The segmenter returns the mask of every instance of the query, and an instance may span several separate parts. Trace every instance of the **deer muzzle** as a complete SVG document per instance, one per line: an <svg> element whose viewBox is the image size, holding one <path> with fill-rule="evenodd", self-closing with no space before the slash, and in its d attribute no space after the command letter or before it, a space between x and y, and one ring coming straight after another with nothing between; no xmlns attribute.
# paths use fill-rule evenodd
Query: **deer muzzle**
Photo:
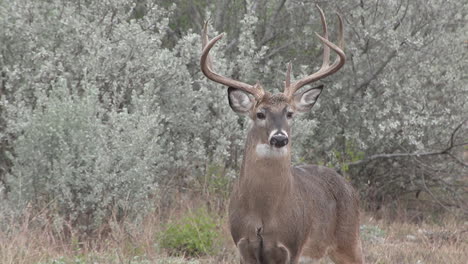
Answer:
<svg viewBox="0 0 468 264"><path fill-rule="evenodd" d="M271 136L269 141L272 146L279 148L286 146L288 143L289 142L288 137L285 133L281 132L278 131Z"/></svg>

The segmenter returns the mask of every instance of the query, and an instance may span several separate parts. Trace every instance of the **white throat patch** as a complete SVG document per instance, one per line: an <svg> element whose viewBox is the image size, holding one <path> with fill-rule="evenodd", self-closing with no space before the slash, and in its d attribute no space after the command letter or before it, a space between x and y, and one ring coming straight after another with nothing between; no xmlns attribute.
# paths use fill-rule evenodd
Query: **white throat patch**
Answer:
<svg viewBox="0 0 468 264"><path fill-rule="evenodd" d="M258 157L263 158L281 158L286 156L288 152L287 147L277 148L272 146L268 144L257 144L256 149L256 153Z"/></svg>
<svg viewBox="0 0 468 264"><path fill-rule="evenodd" d="M308 263L313 264L318 263L319 260L314 258L312 258L305 256L301 256L299 260L299 263Z"/></svg>

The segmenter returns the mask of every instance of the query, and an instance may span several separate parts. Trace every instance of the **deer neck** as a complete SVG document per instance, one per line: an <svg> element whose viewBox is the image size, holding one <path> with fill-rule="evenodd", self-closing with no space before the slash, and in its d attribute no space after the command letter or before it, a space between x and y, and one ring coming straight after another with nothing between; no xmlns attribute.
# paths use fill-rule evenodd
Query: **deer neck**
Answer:
<svg viewBox="0 0 468 264"><path fill-rule="evenodd" d="M256 211L271 210L278 206L280 202L285 200L285 197L291 194L292 179L291 168L291 164L290 145L278 149L262 142L257 138L254 132L249 132L246 142L244 157L241 170L241 176L239 180L241 195L250 208Z"/></svg>

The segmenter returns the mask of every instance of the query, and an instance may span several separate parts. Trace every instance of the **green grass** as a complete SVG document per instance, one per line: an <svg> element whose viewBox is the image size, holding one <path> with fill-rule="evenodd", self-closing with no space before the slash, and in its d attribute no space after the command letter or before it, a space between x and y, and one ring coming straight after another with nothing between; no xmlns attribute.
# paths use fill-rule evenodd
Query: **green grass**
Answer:
<svg viewBox="0 0 468 264"><path fill-rule="evenodd" d="M193 257L197 256L212 255L216 253L216 245L220 235L218 231L216 217L208 213L206 209L199 209L194 212L190 212L182 216L182 219L169 223L159 236L161 247L167 250L171 255L182 256L188 256Z"/></svg>

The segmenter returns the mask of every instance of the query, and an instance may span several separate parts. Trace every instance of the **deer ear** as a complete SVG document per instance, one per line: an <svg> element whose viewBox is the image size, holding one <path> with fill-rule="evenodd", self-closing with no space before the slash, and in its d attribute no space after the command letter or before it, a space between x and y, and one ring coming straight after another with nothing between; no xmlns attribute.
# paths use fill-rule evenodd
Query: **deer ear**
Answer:
<svg viewBox="0 0 468 264"><path fill-rule="evenodd" d="M241 114L248 114L254 104L255 99L251 97L245 92L239 89L231 87L229 87L228 90L228 97L230 106L232 109L234 111Z"/></svg>
<svg viewBox="0 0 468 264"><path fill-rule="evenodd" d="M299 112L303 113L309 111L313 106L317 100L317 99L321 93L323 88L323 85L319 85L321 86L314 87L299 93L294 94L294 103L297 110Z"/></svg>

